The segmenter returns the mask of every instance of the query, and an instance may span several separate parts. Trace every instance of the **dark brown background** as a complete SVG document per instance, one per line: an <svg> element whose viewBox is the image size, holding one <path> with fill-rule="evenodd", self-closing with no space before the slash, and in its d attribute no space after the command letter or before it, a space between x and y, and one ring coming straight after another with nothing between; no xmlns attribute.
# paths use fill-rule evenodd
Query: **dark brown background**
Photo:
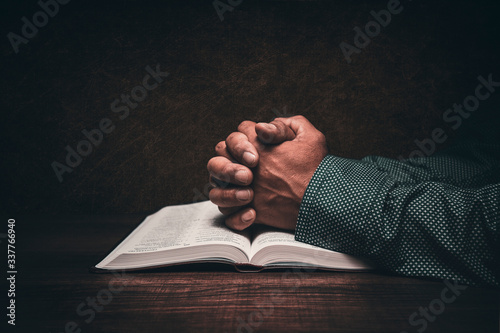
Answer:
<svg viewBox="0 0 500 333"><path fill-rule="evenodd" d="M369 11L385 9L388 1L333 1L329 2L273 1L245 1L220 22L211 1L73 1L61 7L58 14L15 55L7 38L3 37L1 102L2 118L2 210L9 215L19 212L44 213L82 213L151 212L166 205L192 202L197 193L203 193L207 180L206 163L212 155L215 144L233 131L242 120L269 121L279 113L303 114L326 135L332 153L352 159L374 154L392 157L406 156L416 148L413 140L427 138L434 127L442 126L450 136L456 134L441 119L444 111L473 92L479 75L500 76L498 57L500 5L496 2L434 1L401 1L404 9L360 54L354 54L352 64L346 62L339 47L341 41L353 44L354 26L363 27L371 18ZM64 162L66 144L74 147L83 137L80 131L97 127L99 120L106 117L112 119L116 126L97 149L59 183L51 167L53 160ZM112 101L141 83L147 64L172 73L123 122L109 109ZM22 16L30 17L41 8L33 1L10 1L2 1L2 37L11 31L20 34ZM480 109L466 124L476 121L487 111L497 112L498 94L480 105Z"/></svg>
<svg viewBox="0 0 500 333"><path fill-rule="evenodd" d="M210 1L73 1L61 7L58 14L15 54L6 37L8 32L20 33L22 16L30 17L40 9L36 1L3 0L0 5L2 63L0 85L1 192L0 215L16 219L18 277L18 332L29 329L60 332L67 321L75 321L87 332L182 331L236 331L238 317L255 311L254 301L260 301L277 288L286 288L286 301L258 330L264 332L299 330L307 331L382 332L416 331L407 321L410 314L440 295L443 283L368 273L310 273L297 290L289 289L295 281L281 280L282 273L239 274L231 270L212 268L135 273L132 283L88 325L74 312L79 303L108 287L109 275L89 274L88 267L96 262L149 213L167 205L200 201L207 183L206 165L216 143L233 131L242 120L267 121L280 114L303 114L326 135L332 154L353 158L374 154L392 157L407 156L416 148L414 140L428 138L432 129L442 126L451 137L457 134L441 119L444 111L474 92L479 74L500 80L500 3L496 1L402 1L404 10L348 64L338 47L342 41L352 44L355 26L363 26L372 19L368 12L386 8L387 1L245 1L220 21ZM498 328L498 292L470 287L426 332L495 332ZM111 118L117 128L60 184L51 167L53 160L64 162L66 144L74 147L83 137L81 130L96 128L101 118ZM110 103L142 82L145 67L158 65L171 75L122 122L110 109ZM500 91L484 102L459 130L485 119L499 118Z"/></svg>

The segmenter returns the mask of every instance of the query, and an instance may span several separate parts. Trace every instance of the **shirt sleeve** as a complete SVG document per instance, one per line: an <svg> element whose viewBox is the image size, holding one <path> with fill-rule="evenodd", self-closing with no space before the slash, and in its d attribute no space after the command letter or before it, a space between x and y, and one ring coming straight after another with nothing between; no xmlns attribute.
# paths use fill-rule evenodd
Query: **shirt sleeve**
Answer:
<svg viewBox="0 0 500 333"><path fill-rule="evenodd" d="M478 286L498 287L500 280L500 251L499 240L500 218L500 141L486 141L470 140L458 144L447 150L432 156L400 161L382 157L370 156L360 160L356 160L327 155L316 170L307 188L300 207L295 235L296 240L328 249L371 259L381 268L400 275L441 279L450 279L466 284Z"/></svg>

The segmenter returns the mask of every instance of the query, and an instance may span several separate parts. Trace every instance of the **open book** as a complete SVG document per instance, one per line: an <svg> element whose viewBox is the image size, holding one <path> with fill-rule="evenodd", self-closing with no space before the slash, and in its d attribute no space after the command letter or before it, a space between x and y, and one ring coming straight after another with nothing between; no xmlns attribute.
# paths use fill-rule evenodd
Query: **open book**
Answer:
<svg viewBox="0 0 500 333"><path fill-rule="evenodd" d="M255 226L244 231L236 232L226 227L223 216L215 205L209 201L198 203L165 207L156 213L147 217L141 224L95 267L98 271L107 270L133 270L189 263L212 262L233 264L239 271L254 271L266 268L304 267L336 270L365 270L373 268L368 262L362 259L295 241L292 233L264 226Z"/></svg>

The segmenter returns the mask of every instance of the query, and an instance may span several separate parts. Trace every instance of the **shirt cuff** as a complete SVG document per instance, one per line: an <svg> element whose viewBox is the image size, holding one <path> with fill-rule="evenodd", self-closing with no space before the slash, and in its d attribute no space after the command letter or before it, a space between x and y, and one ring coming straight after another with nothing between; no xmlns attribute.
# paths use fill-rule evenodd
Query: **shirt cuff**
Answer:
<svg viewBox="0 0 500 333"><path fill-rule="evenodd" d="M369 257L379 250L377 241L379 234L385 232L372 221L381 219L379 215L383 208L385 196L380 194L387 192L387 174L372 164L365 161L342 158L331 155L327 155L319 165L309 183L304 195L300 206L295 234L295 240L331 250L348 254Z"/></svg>

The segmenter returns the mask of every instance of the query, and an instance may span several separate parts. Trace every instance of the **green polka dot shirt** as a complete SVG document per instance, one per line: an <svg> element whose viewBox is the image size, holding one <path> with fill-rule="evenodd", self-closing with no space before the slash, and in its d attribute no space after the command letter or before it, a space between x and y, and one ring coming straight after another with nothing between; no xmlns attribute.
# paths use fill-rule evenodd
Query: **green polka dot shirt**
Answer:
<svg viewBox="0 0 500 333"><path fill-rule="evenodd" d="M328 249L371 259L382 269L399 275L440 279L450 279L473 286L499 287L500 277L500 251L499 240L500 218L500 136L495 132L494 138L477 136L475 140L468 140L429 157L415 158L401 161L382 157L372 156L356 160L327 155L316 170L307 188L300 207L295 235L296 240Z"/></svg>

